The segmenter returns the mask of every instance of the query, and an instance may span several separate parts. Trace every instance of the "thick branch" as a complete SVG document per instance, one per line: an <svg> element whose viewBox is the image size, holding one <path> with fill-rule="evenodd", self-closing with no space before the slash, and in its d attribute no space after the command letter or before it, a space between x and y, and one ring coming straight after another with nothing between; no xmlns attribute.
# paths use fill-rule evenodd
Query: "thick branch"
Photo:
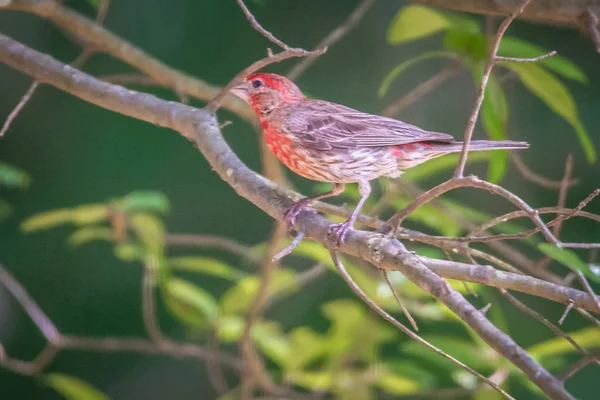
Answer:
<svg viewBox="0 0 600 400"><path fill-rule="evenodd" d="M272 189L265 179L247 168L229 147L221 135L215 117L205 110L198 110L178 103L163 101L151 95L139 93L100 81L65 65L47 56L26 47L5 36L0 35L0 61L5 63L39 80L50 84L89 102L114 111L178 131L185 137L193 140L216 172L242 196L246 198L273 217L282 220L285 209L293 203L290 199L282 196ZM398 269L409 279L441 301L464 321L484 340L493 348L521 370L550 397L558 399L573 399L561 383L551 375L508 336L499 330L463 297L423 264L418 257L408 252L400 242L383 235L360 231L350 231L339 251L360 257L380 267ZM325 244L329 243L328 232L331 222L319 215L304 211L296 219L295 230L306 232L307 236Z"/></svg>
<svg viewBox="0 0 600 400"><path fill-rule="evenodd" d="M581 23L580 18L589 10L593 10L597 15L600 14L600 5L597 0L547 0L543 1L535 1L522 13L522 18L553 25L567 25L575 27L579 27ZM512 12L517 3L515 0L411 0L412 2L434 7L445 8L453 10L495 16L505 16Z"/></svg>

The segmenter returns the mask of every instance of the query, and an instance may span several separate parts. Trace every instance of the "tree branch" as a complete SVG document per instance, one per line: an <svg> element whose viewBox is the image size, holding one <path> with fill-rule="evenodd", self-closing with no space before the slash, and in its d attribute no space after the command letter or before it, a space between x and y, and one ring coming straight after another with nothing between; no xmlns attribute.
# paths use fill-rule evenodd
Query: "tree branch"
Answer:
<svg viewBox="0 0 600 400"><path fill-rule="evenodd" d="M276 219L283 220L284 212L293 202L273 190L267 180L248 169L231 150L221 135L215 117L211 113L173 102L161 100L151 95L136 92L100 81L25 46L5 36L0 34L0 61L37 79L66 91L86 101L119 113L176 130L185 137L194 141L218 175L233 187L240 196L244 197ZM561 383L536 362L507 335L499 330L457 292L453 290L421 262L420 258L407 251L399 241L383 235L360 231L349 231L345 243L338 249L345 253L358 256L379 267L398 269L409 279L443 303L471 327L486 342L528 376L530 380L550 396L557 399L572 399ZM304 211L299 214L294 227L297 231L304 231L310 238L327 245L330 221L314 213Z"/></svg>

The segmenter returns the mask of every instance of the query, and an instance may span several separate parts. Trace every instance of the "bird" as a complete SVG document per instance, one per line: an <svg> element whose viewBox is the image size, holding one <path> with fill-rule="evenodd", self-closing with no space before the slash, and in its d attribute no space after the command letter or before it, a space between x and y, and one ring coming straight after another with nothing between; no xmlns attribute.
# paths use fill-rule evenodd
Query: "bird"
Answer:
<svg viewBox="0 0 600 400"><path fill-rule="evenodd" d="M342 194L346 184L357 183L360 199L347 221L330 225L328 232L335 246L340 246L344 241L348 230L352 229L361 209L371 193L371 181L380 177L397 178L407 169L443 155L462 151L463 142L456 140L449 134L424 130L416 126L394 119L362 112L346 106L322 100L307 98L293 81L274 73L258 72L246 76L241 84L232 87L231 92L249 104L260 120L264 138L269 148L282 163L296 174L315 181L332 183L332 191L301 199L285 211L284 220L290 229L294 225L297 215L314 201L336 196ZM468 151L527 149L528 142L512 141L472 140Z"/></svg>

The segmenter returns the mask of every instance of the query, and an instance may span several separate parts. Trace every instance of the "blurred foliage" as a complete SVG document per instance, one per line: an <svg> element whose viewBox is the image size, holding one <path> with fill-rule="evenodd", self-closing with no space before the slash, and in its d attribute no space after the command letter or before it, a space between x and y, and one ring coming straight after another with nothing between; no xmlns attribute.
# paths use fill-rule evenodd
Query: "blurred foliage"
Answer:
<svg viewBox="0 0 600 400"><path fill-rule="evenodd" d="M321 312L330 325L323 333L301 324L286 331L277 321L261 318L252 326L251 339L279 372L284 380L307 390L329 392L339 399L373 399L380 391L392 395L405 395L434 389L449 380L462 389L477 391L481 383L454 364L414 342L399 338L399 332L372 313L357 299L336 299L321 304ZM239 342L244 330L244 317L258 292L259 276L239 269L237 265L213 258L190 256L170 257L164 241L166 230L159 217L169 209L169 202L162 193L137 191L121 198L114 198L105 203L92 204L42 212L27 219L21 225L25 233L54 228L60 225L73 225L75 230L66 241L70 246L78 246L96 239L113 243L116 256L125 261L139 263L159 276L157 282L163 302L173 318L201 337L208 337L213 331L223 343ZM527 378L498 355L448 309L398 272L390 272L389 277L396 290L401 293L405 304L422 324L443 323L458 323L472 339L466 341L464 335L427 334L422 337L487 376L502 368L510 368L518 381L528 386ZM345 264L352 277L368 296L385 309L398 313L400 309L390 288L381 277L355 263L353 259L344 256ZM43 381L68 399L100 399L102 395L93 388L75 378L50 373ZM557 370L565 366L566 360L560 356L574 351L573 347L560 338L540 342L531 348L531 354L546 367ZM283 266L275 270L269 287L268 298L280 300L301 290L298 275L293 269ZM443 234L460 234L460 226L433 208L428 208L421 214L416 214L415 220ZM294 252L295 257L299 257L334 268L328 251L318 243L303 241ZM212 276L229 282L230 287L218 297L187 279L180 272ZM600 331L597 327L571 333L585 349L594 349L600 344ZM540 245L542 251L568 266L586 265L566 250ZM469 290L460 282L450 281L451 286L465 295L476 293L487 299L483 286L469 283ZM266 258L267 243L261 243L249 251L249 258ZM503 314L493 311L487 315L497 327L507 329ZM439 250L415 246L417 253L433 257L444 257ZM385 351L398 342L397 352ZM393 205L400 206L402 201L395 198Z"/></svg>
<svg viewBox="0 0 600 400"><path fill-rule="evenodd" d="M506 132L509 115L508 103L501 84L499 80L510 78L509 72L513 72L526 88L557 114L564 118L574 129L589 163L594 163L597 158L595 147L579 117L573 97L569 90L554 74L582 83L587 83L587 78L583 71L571 61L558 55L540 60L536 63L500 62L497 66L502 68L504 75L500 75L497 68L492 72L482 107L482 124L489 137L494 140L502 140L507 138ZM380 97L386 95L395 79L409 68L434 58L444 57L472 71L475 84L478 88L488 56L489 41L477 20L464 15L441 11L418 5L411 5L401 9L391 22L388 30L387 41L394 46L425 38L438 33L443 33L443 50L424 53L403 62L389 72L381 84L378 92ZM535 58L550 52L527 41L506 35L503 39L497 56L519 58ZM498 182L505 176L508 156L506 151L497 151L491 156L488 180Z"/></svg>
<svg viewBox="0 0 600 400"><path fill-rule="evenodd" d="M185 329L187 340L203 343L210 337L216 337L225 346L237 344L244 331L246 315L259 286L259 274L246 268L248 263L266 259L268 243L260 243L250 248L247 260L195 251L168 248L165 220L172 206L166 195L155 191L136 191L126 195L98 203L83 204L36 213L22 222L21 231L29 234L61 227L71 229L66 241L69 251L98 241L111 246L116 259L143 269L152 280L164 307L175 324ZM253 325L250 338L266 358L268 371L279 380L293 384L303 389L319 391L339 400L391 398L456 386L472 392L473 399L496 399L499 394L490 391L473 377L453 364L405 337L374 314L356 298L323 298L317 313L322 320L296 319L289 323L275 321L277 314L268 312ZM503 85L506 79L518 78L522 85L572 126L589 162L596 160L596 152L580 119L572 94L559 78L587 85L587 75L574 63L563 56L554 56L532 64L500 63L490 78L481 114L481 123L490 139L505 140L510 115L509 104ZM388 44L398 45L426 38L439 33L443 34L442 49L420 53L394 67L380 83L378 97L388 96L401 75L427 61L441 58L467 69L477 85L487 56L488 41L479 22L471 17L411 5L403 8L394 16L387 33ZM511 376L501 386L506 390L525 385L532 395L540 392L525 376L500 357L448 309L398 272L389 272L389 279L425 333L423 337L487 376L507 369ZM311 305L297 265L325 265L329 273L335 270L327 249L315 242L303 241L274 273L269 287L267 307L294 295L300 299L294 306ZM468 234L466 223L476 225L486 223L495 216L460 201L441 198L436 205L424 205L408 216L408 221L419 229L436 235L457 236ZM392 182L383 187L381 199L371 198L365 208L366 214L384 215L406 206L414 197L405 185L420 183L447 173L456 166L458 154L438 158L404 173L401 183ZM344 263L355 281L374 302L404 319L391 289L377 272L352 257L343 257ZM562 339L536 334L527 351L553 373L564 369L576 350ZM76 377L55 373L41 375L39 381L69 400L98 400L108 398L97 389ZM449 284L478 305L494 304L486 315L500 329L510 334L515 330L490 290L480 285L449 280ZM598 282L599 267L585 262L573 251L539 243L540 239L533 237L524 240L532 251L537 249L560 264L581 271L592 281ZM472 153L467 162L488 165L488 179L497 182L507 175L507 152ZM498 55L509 57L536 57L548 51L523 39L505 36ZM0 163L0 188L26 188L29 183L29 175L14 167ZM584 348L591 350L600 347L600 330L595 327L568 332ZM408 242L407 247L421 255L441 259L446 256L440 249ZM489 230L495 233L517 233L525 230L519 223L502 222ZM216 220L219 227L233 221L231 232L237 231L240 217L232 212L231 221ZM357 187L351 186L343 195L353 202L358 199ZM239 398L239 388L233 388L222 400ZM320 192L330 189L327 184L314 184L309 190ZM8 207L0 197L0 218ZM258 238L256 226L251 226L251 238ZM87 0L94 7L101 5L99 0ZM219 197L213 206L223 206L223 199ZM210 189L201 182L202 195ZM189 211L176 209L179 214L189 215ZM144 174L159 173L150 168ZM187 197L189 187L182 184ZM255 0L261 7L266 1Z"/></svg>

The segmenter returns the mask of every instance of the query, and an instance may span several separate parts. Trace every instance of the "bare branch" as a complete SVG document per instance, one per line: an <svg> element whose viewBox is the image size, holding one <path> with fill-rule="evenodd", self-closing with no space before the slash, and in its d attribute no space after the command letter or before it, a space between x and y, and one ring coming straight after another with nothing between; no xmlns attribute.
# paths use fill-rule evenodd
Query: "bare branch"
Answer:
<svg viewBox="0 0 600 400"><path fill-rule="evenodd" d="M24 107L29 101L35 92L39 84L39 81L34 81L15 107L11 113L9 114L0 131L0 137L2 137L6 134L10 127L12 123L16 118Z"/></svg>
<svg viewBox="0 0 600 400"><path fill-rule="evenodd" d="M540 186L550 189L559 189L561 186L561 181L554 181L537 174L530 169L524 162L518 152L511 152L509 157L522 175L525 179ZM574 179L569 182L569 187L573 186L579 183L579 179Z"/></svg>
<svg viewBox="0 0 600 400"><path fill-rule="evenodd" d="M35 301L15 278L0 264L0 281L5 287L19 303L49 343L55 346L58 345L60 338L60 333L50 318L46 315Z"/></svg>
<svg viewBox="0 0 600 400"><path fill-rule="evenodd" d="M196 234L168 233L165 237L165 243L170 246L186 246L204 248L213 248L223 250L239 257L250 261L254 263L258 262L258 258L252 254L252 248L229 238L206 234Z"/></svg>
<svg viewBox="0 0 600 400"><path fill-rule="evenodd" d="M547 319L540 314L523 303L504 289L499 289L500 293L510 301L514 305L519 309L527 314L531 316L539 321L555 333L557 336L562 337L581 353L587 356L591 356L591 354L577 343L573 338L553 324ZM600 360L596 359L595 362L600 365Z"/></svg>
<svg viewBox="0 0 600 400"><path fill-rule="evenodd" d="M575 302L571 299L569 299L569 301L567 304L567 306L564 311L558 322L561 326L573 307L575 306Z"/></svg>
<svg viewBox="0 0 600 400"><path fill-rule="evenodd" d="M583 18L584 24L584 28L591 37L596 47L597 52L600 52L600 32L598 14L590 6L584 14Z"/></svg>
<svg viewBox="0 0 600 400"><path fill-rule="evenodd" d="M600 357L600 352L596 352L595 354L591 354L580 359L580 360L573 364L564 371L560 373L557 377L562 381L566 381L572 377L578 372L584 368L588 365L595 362L597 363L598 357Z"/></svg>
<svg viewBox="0 0 600 400"><path fill-rule="evenodd" d="M522 13L525 8L532 0L524 0L501 24L496 34L495 40L490 50L488 58L482 77L481 82L475 104L467 125L464 136L464 142L458 165L453 176L457 178L462 178L466 164L468 153L470 143L483 101L488 81L493 68L497 60L497 53L502 37L514 19Z"/></svg>
<svg viewBox="0 0 600 400"><path fill-rule="evenodd" d="M292 50L292 48L287 45L283 42L274 36L273 34L262 27L254 16L249 10L246 6L243 0L236 0L252 27L260 33L266 38L273 43L280 47L284 50Z"/></svg>
<svg viewBox="0 0 600 400"><path fill-rule="evenodd" d="M495 58L496 62L525 62L523 63L532 62L536 62L543 59L551 57L557 54L557 52L556 51L552 51L548 53L537 57L531 58L520 58L508 57L496 56Z"/></svg>
<svg viewBox="0 0 600 400"><path fill-rule="evenodd" d="M506 399L515 399L487 378L445 352L423 339L404 325L399 322L380 307L367 296L354 281L345 268L340 258L338 253L334 251L330 251L331 256L335 266L342 277L350 287L361 299L365 303L382 317L400 330L412 339L422 344L439 355L453 363L484 382L497 391L502 394Z"/></svg>
<svg viewBox="0 0 600 400"><path fill-rule="evenodd" d="M589 283L583 274L578 268L575 272L581 284L584 288L586 292L595 303L597 312L600 313L600 299L594 292Z"/></svg>
<svg viewBox="0 0 600 400"><path fill-rule="evenodd" d="M329 48L330 47L341 39L351 30L357 25L376 0L362 0L343 23L331 32L318 43L315 49ZM293 67L287 75L290 80L295 80L311 66L316 61L317 57L314 56L304 58Z"/></svg>
<svg viewBox="0 0 600 400"><path fill-rule="evenodd" d="M409 321L415 331L419 330L416 322L408 310L403 303L393 285L389 278L388 272L386 270L382 270L383 275L385 280L393 294L394 297L404 314Z"/></svg>

